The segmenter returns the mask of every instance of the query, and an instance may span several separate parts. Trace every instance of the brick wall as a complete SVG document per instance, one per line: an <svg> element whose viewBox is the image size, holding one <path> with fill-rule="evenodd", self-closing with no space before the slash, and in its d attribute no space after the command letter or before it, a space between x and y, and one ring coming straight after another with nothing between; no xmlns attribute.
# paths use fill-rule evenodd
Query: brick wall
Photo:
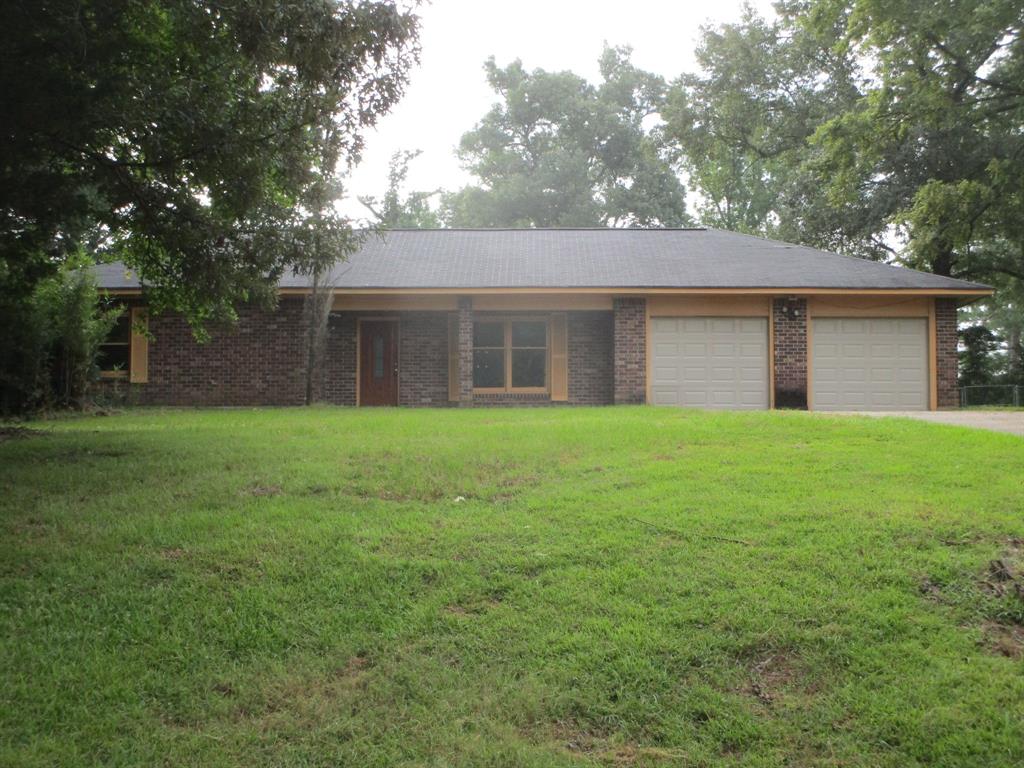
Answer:
<svg viewBox="0 0 1024 768"><path fill-rule="evenodd" d="M473 322L472 299L464 296L458 299L458 325L457 332L458 344L459 400L460 404L467 405L473 402Z"/></svg>
<svg viewBox="0 0 1024 768"><path fill-rule="evenodd" d="M614 368L614 404L631 404L644 403L646 399L646 301L642 298L616 297L613 302L614 319L613 324L614 350L613 354Z"/></svg>
<svg viewBox="0 0 1024 768"><path fill-rule="evenodd" d="M133 400L145 404L220 406L231 405L296 405L305 402L305 357L303 304L301 300L283 299L275 312L249 308L240 309L238 324L232 328L210 328L212 339L203 344L197 344L186 321L177 314L154 315L150 317L149 328L153 336L149 346L149 383L133 387Z"/></svg>
<svg viewBox="0 0 1024 768"><path fill-rule="evenodd" d="M133 403L190 406L299 405L305 401L305 324L301 300L285 299L275 313L249 309L241 310L238 325L232 328L211 328L211 340L201 345L194 340L187 324L179 315L152 315L149 325L154 337L149 346L149 384L137 385L102 383L93 391L110 399L127 399ZM400 312L386 314L399 318L399 404L405 406L448 406L448 312ZM614 401L614 313L606 311L573 311L568 313L568 381L570 405L606 405ZM339 405L356 405L357 312L334 312L329 319L322 361L315 378L316 399ZM547 395L484 395L476 398L478 405L548 405ZM638 334L643 363L643 304L633 307L632 333ZM465 343L471 348L471 313L466 313ZM637 384L643 394L643 369ZM466 386L471 390L471 366Z"/></svg>
<svg viewBox="0 0 1024 768"><path fill-rule="evenodd" d="M573 404L586 405L610 405L614 399L613 332L614 326L613 313L605 311L575 311L568 313L568 401Z"/></svg>
<svg viewBox="0 0 1024 768"><path fill-rule="evenodd" d="M775 299L773 303L774 365L775 408L806 408L808 372L807 361L807 299Z"/></svg>
<svg viewBox="0 0 1024 768"><path fill-rule="evenodd" d="M935 298L937 407L942 408L959 407L958 374L958 343L957 304L955 299Z"/></svg>
<svg viewBox="0 0 1024 768"><path fill-rule="evenodd" d="M357 314L348 312L331 314L325 344L325 357L322 390L322 398L326 402L338 405L355 406L356 399Z"/></svg>
<svg viewBox="0 0 1024 768"><path fill-rule="evenodd" d="M399 389L399 404L405 406L449 406L448 377L448 314L443 312L400 312Z"/></svg>

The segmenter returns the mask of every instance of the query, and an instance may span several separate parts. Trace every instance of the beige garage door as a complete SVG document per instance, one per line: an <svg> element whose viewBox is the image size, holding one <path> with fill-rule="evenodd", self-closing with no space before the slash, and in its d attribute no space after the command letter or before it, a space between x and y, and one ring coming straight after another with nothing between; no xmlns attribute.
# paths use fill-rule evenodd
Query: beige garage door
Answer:
<svg viewBox="0 0 1024 768"><path fill-rule="evenodd" d="M654 317L652 321L652 400L654 404L727 409L763 409L769 406L768 375L768 338L766 318L695 317L679 318Z"/></svg>
<svg viewBox="0 0 1024 768"><path fill-rule="evenodd" d="M927 320L923 318L859 319L827 318L812 319L812 405L817 410L915 410L928 408L928 365Z"/></svg>

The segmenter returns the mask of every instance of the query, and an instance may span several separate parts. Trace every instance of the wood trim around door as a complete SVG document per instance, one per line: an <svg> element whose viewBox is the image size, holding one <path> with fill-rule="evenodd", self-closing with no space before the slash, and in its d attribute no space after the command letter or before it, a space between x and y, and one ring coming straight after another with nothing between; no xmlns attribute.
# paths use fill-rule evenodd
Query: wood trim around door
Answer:
<svg viewBox="0 0 1024 768"><path fill-rule="evenodd" d="M768 321L768 361L769 371L768 375L769 379L768 383L769 391L769 410L775 410L775 348L774 325L774 297L769 296L767 301Z"/></svg>
<svg viewBox="0 0 1024 768"><path fill-rule="evenodd" d="M814 411L813 394L813 328L811 312L811 302L808 301L805 314L806 330L806 387L807 385L806 399L807 411Z"/></svg>
<svg viewBox="0 0 1024 768"><path fill-rule="evenodd" d="M929 379L929 410L934 411L938 409L937 372L937 330L935 304L935 299L929 300L928 313L928 357Z"/></svg>
<svg viewBox="0 0 1024 768"><path fill-rule="evenodd" d="M362 367L364 363L362 352L362 326L364 322L385 322L394 324L394 365L398 371L395 383L395 400L394 405L398 405L400 397L401 369L401 326L397 317L379 316L358 317L356 323L355 342L356 354L355 377L355 403L357 407L363 405L362 380Z"/></svg>

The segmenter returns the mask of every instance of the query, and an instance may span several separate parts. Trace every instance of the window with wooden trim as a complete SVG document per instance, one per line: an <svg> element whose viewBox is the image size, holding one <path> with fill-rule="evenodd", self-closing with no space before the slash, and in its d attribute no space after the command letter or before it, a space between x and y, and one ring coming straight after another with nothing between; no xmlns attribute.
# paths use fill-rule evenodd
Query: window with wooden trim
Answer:
<svg viewBox="0 0 1024 768"><path fill-rule="evenodd" d="M548 390L549 330L547 320L535 318L495 319L476 319L473 329L473 389L482 392L521 392L542 393Z"/></svg>
<svg viewBox="0 0 1024 768"><path fill-rule="evenodd" d="M120 315L104 342L99 345L97 362L101 378L127 379L132 383L148 383L148 313L144 307L132 307Z"/></svg>
<svg viewBox="0 0 1024 768"><path fill-rule="evenodd" d="M99 346L97 361L101 376L105 378L125 378L129 376L131 360L132 326L131 315L126 311L120 315L104 341Z"/></svg>

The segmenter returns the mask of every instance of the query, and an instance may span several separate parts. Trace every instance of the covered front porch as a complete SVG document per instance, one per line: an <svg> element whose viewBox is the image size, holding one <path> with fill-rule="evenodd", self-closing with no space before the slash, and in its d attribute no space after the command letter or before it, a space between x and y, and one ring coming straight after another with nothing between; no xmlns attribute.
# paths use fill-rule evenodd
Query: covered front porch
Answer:
<svg viewBox="0 0 1024 768"><path fill-rule="evenodd" d="M560 294L520 296L497 294L456 295L347 294L336 296L328 334L323 387L327 401L368 406L437 406L585 404L606 405L624 401L617 397L616 316L627 303L608 295ZM632 344L633 352L644 352L642 299ZM642 402L643 359L620 371L628 377L639 375Z"/></svg>

